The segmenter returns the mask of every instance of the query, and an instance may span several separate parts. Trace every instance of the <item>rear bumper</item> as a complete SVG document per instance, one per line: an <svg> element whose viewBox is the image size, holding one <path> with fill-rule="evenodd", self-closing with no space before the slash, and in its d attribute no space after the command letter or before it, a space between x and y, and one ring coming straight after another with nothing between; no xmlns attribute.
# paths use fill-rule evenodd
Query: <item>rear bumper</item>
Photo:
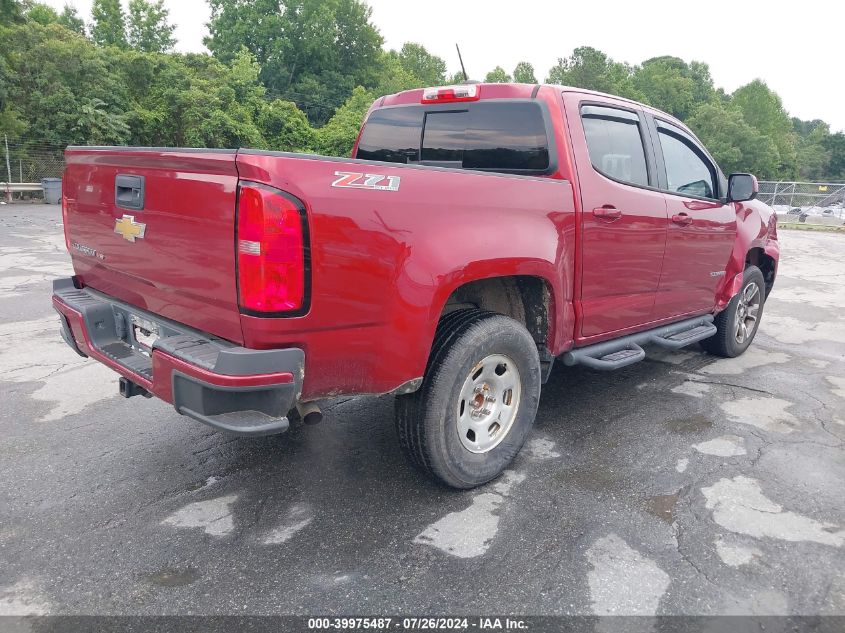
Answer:
<svg viewBox="0 0 845 633"><path fill-rule="evenodd" d="M301 392L304 369L304 353L301 349L254 350L235 346L228 342L194 330L119 301L87 288L76 288L73 279L60 279L53 283L53 305L60 315L62 339L79 354L96 359L148 392L172 404L178 412L220 430L241 435L266 435L285 431L288 427L287 413L295 406ZM141 319L157 327L159 337L148 349L136 337L133 319Z"/></svg>

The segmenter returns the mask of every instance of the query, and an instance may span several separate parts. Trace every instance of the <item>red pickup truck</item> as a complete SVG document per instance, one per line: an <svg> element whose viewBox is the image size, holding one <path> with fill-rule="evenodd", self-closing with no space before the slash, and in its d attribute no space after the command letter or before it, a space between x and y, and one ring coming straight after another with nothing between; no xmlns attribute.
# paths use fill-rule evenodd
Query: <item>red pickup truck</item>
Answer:
<svg viewBox="0 0 845 633"><path fill-rule="evenodd" d="M667 114L622 98L552 85L473 84L408 91L380 98L370 109L350 159L275 152L104 147L69 147L62 193L65 233L76 276L55 282L53 302L61 318L63 339L78 353L101 361L119 373L122 395L154 395L173 404L177 411L219 429L251 436L286 431L290 412L298 408L306 420L319 418L318 401L344 394L395 394L398 440L413 462L451 487L471 488L497 477L519 451L534 421L541 389L555 360L599 370L617 369L645 358L644 343L673 350L698 341L708 351L728 358L743 353L753 339L777 270L776 214L756 199L757 181L749 174L724 175L691 130Z"/></svg>

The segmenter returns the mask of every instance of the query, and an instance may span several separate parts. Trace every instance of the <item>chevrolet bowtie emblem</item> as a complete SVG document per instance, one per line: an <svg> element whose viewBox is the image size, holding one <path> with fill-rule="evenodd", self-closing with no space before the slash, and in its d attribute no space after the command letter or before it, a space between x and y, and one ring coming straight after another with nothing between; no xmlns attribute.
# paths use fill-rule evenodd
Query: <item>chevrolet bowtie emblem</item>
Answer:
<svg viewBox="0 0 845 633"><path fill-rule="evenodd" d="M115 223L114 232L120 235L126 240L134 243L138 239L144 238L145 234L146 224L142 223L136 222L134 216L124 214L122 218L116 219Z"/></svg>

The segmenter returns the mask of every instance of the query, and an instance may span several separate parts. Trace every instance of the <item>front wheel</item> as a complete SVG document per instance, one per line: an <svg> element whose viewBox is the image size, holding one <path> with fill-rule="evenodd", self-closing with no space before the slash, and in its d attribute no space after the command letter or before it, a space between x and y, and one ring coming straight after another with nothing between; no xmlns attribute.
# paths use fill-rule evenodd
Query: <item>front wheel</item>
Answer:
<svg viewBox="0 0 845 633"><path fill-rule="evenodd" d="M744 270L742 289L731 300L723 311L717 315L714 323L717 328L717 334L701 342L701 346L708 352L719 356L731 358L741 355L750 345L758 330L765 300L765 284L762 272L755 266L749 266Z"/></svg>
<svg viewBox="0 0 845 633"><path fill-rule="evenodd" d="M460 489L472 488L492 480L508 466L522 446L533 424L539 402L541 375L539 356L534 340L521 324L507 317L478 310L463 310L446 315L440 322L423 384L417 393L396 397L395 419L400 445L414 463L445 484Z"/></svg>

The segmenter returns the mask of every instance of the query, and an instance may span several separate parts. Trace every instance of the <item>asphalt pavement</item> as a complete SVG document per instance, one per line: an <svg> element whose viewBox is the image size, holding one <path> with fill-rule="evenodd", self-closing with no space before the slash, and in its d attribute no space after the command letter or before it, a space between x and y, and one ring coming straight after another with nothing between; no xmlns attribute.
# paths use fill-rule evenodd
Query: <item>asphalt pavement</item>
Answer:
<svg viewBox="0 0 845 633"><path fill-rule="evenodd" d="M0 213L0 614L358 614L362 613L683 614L845 615L845 276L845 235L781 231L782 267L753 346L739 359L719 360L693 347L675 354L649 349L646 361L609 374L557 365L543 393L534 433L508 472L499 480L473 492L454 492L429 481L405 462L393 432L391 397L346 398L329 402L319 426L296 425L286 435L257 439L228 437L181 416L163 401L119 398L116 374L95 362L77 357L61 340L50 300L52 278L71 274L58 206L6 205Z"/></svg>

